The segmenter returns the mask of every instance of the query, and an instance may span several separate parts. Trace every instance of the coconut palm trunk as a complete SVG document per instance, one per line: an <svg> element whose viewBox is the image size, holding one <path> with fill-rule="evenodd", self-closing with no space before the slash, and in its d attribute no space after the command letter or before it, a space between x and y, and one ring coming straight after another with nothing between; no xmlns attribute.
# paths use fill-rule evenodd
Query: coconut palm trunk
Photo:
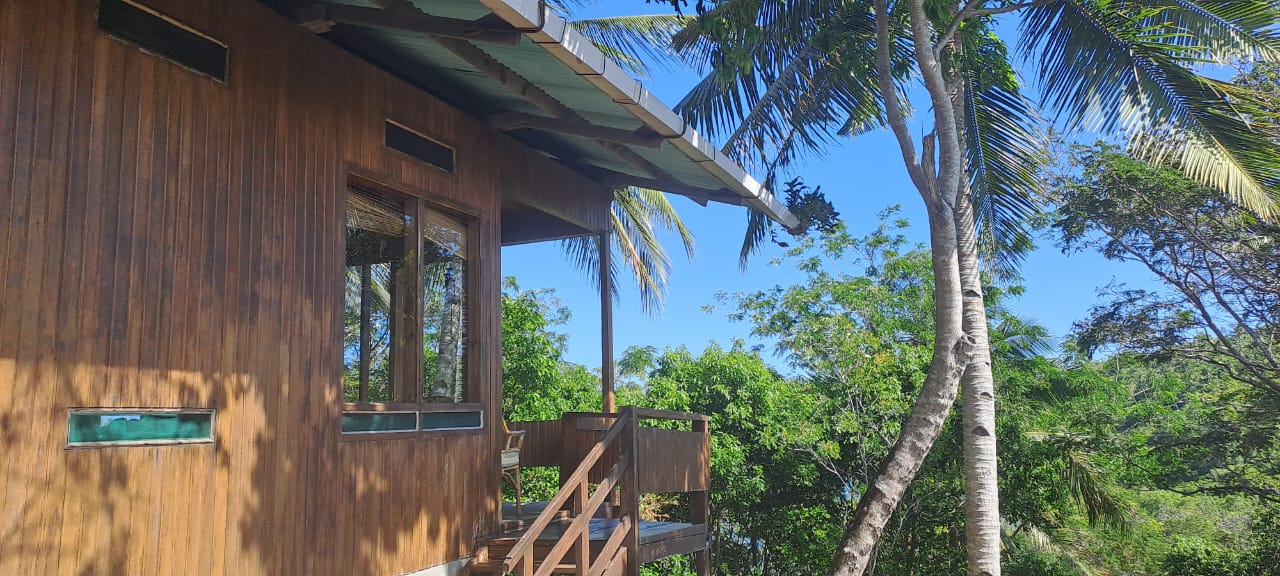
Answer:
<svg viewBox="0 0 1280 576"><path fill-rule="evenodd" d="M973 350L960 381L962 404L962 439L964 458L965 527L968 573L973 576L999 576L1001 572L1001 520L999 498L994 376L990 350L989 326L986 309L972 190L968 185L973 167L966 163L966 178L956 198L955 225L957 232L957 257L963 304L963 330L973 343ZM958 133L956 154L963 158L974 158L967 146L978 145L968 134L971 115L968 109L971 97L966 76L971 73L962 66L954 67L947 83ZM946 47L957 61L964 61L963 44L957 40ZM958 4L952 7L953 19L960 9Z"/></svg>
<svg viewBox="0 0 1280 576"><path fill-rule="evenodd" d="M989 339L989 329L981 278L972 204L967 194L960 194L957 202L958 260L960 281L963 294L963 330L973 343L972 355L961 378L962 414L965 489L966 547L969 574L977 576L998 576L1000 572L1001 527L997 467L997 441L995 431L995 393Z"/></svg>

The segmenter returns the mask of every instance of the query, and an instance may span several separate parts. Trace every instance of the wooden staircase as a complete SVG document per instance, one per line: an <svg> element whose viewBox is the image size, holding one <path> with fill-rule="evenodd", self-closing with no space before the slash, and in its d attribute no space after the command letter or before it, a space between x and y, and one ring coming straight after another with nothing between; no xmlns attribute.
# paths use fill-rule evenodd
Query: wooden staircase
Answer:
<svg viewBox="0 0 1280 576"><path fill-rule="evenodd" d="M514 530L479 540L470 565L470 574L477 576L548 576L565 573L577 576L639 576L639 564L678 554L692 554L695 571L701 576L710 574L707 525L710 482L710 449L709 418L699 415L626 406L617 413L569 413L558 422L510 423L514 426L533 425L521 455L523 465L560 466L562 488L532 521ZM642 522L639 513L641 493L689 493L689 522ZM640 426L640 422L660 422L659 427Z"/></svg>
<svg viewBox="0 0 1280 576"><path fill-rule="evenodd" d="M560 491L522 533L500 536L481 540L470 567L472 575L501 576L507 574L522 576L549 576L555 574L572 574L578 576L617 576L638 574L638 565L627 558L636 558L639 546L638 527L638 495L635 477L636 416L633 407L626 407L569 477L563 481ZM590 531L592 518L596 516L615 489L620 487L622 495L617 521L607 539L593 548ZM590 472L611 445L627 435L618 461L611 467L608 475L590 492ZM560 535L551 539L543 535Z"/></svg>
<svg viewBox="0 0 1280 576"><path fill-rule="evenodd" d="M603 562L597 561L593 567L590 562L580 563L576 551L572 551L554 564L548 563L548 557L554 552L559 541L544 539L533 542L531 571L517 571L520 566L509 565L506 561L521 540L521 535L503 536L482 539L471 564L471 574L497 576L511 573L522 574L559 574L601 576L624 575L626 567L626 549L610 541L622 539L629 527L624 522L619 524L609 541L602 543L589 543L590 557L601 559L608 548L613 550L613 557ZM548 528L557 531L566 530L572 524L572 520L566 518L553 521Z"/></svg>

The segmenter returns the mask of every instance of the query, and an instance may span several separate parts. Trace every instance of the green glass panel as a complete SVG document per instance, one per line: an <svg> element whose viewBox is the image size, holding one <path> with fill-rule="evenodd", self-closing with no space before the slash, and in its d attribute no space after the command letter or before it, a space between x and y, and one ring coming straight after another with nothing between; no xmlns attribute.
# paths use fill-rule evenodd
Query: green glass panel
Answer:
<svg viewBox="0 0 1280 576"><path fill-rule="evenodd" d="M478 428L482 426L482 412L423 412L421 416L421 430L455 429Z"/></svg>
<svg viewBox="0 0 1280 576"><path fill-rule="evenodd" d="M344 413L342 417L342 433L379 432L395 432L414 431L416 427L416 414L412 412L399 412L395 413Z"/></svg>
<svg viewBox="0 0 1280 576"><path fill-rule="evenodd" d="M187 440L212 440L212 413L103 412L79 411L69 413L68 442L72 444L87 443L168 441Z"/></svg>

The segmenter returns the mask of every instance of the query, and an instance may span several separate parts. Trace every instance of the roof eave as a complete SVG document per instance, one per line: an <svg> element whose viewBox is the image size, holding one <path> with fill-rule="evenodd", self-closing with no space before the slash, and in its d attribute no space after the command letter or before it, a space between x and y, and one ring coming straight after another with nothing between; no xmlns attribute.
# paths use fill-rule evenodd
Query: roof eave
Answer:
<svg viewBox="0 0 1280 576"><path fill-rule="evenodd" d="M789 230L795 230L800 222L771 192L752 177L738 164L718 151L715 146L691 128L673 111L596 47L591 41L538 0L476 0L516 28L525 32L527 36L554 57L605 93L647 127L668 139L669 143L743 199L744 203L762 212Z"/></svg>

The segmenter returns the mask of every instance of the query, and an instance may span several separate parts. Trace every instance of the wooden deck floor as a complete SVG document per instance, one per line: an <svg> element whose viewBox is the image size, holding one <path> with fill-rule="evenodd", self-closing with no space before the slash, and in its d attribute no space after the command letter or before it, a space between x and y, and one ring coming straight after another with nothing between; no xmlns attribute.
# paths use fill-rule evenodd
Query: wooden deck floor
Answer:
<svg viewBox="0 0 1280 576"><path fill-rule="evenodd" d="M699 524L659 521L641 521L640 526L641 562L646 563L670 556L688 553L705 548L707 540L707 526ZM524 534L527 524L536 518L546 507L547 502L530 502L523 504L519 520L523 520L523 526L506 531L499 537L503 539L516 539ZM611 536L618 525L618 519L594 518L589 523L589 536L593 545L602 544ZM553 542L559 540L568 523L552 523L539 535L538 542ZM503 521L516 521L514 503L503 502Z"/></svg>

